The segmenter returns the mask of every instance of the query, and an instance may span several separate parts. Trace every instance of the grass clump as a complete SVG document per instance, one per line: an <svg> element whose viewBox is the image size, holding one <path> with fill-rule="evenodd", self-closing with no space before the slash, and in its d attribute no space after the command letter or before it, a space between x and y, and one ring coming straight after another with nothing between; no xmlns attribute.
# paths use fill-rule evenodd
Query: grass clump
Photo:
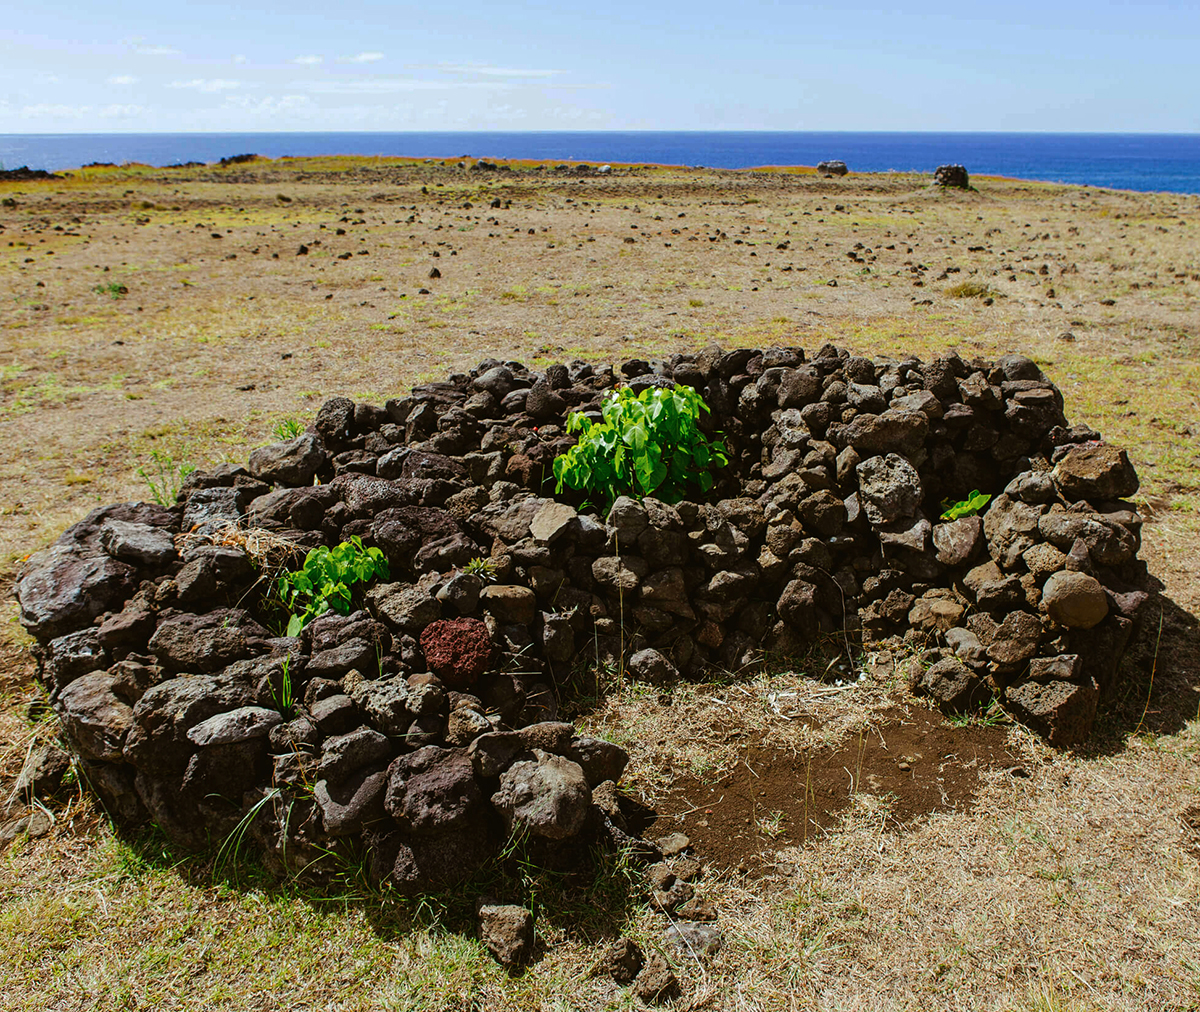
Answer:
<svg viewBox="0 0 1200 1012"><path fill-rule="evenodd" d="M989 288L986 284L974 281L964 281L945 289L945 294L950 297L963 299L970 298L995 298L998 293Z"/></svg>
<svg viewBox="0 0 1200 1012"><path fill-rule="evenodd" d="M495 562L492 558L474 557L463 566L463 572L478 577L486 583L496 582L497 578L497 571Z"/></svg>
<svg viewBox="0 0 1200 1012"><path fill-rule="evenodd" d="M290 417L277 421L272 427L272 433L278 440L283 441L294 439L304 432L304 425L298 420Z"/></svg>
<svg viewBox="0 0 1200 1012"><path fill-rule="evenodd" d="M147 484L156 503L163 506L173 505L184 482L196 469L195 465L182 461L177 461L169 451L156 449L151 452L150 461L138 468L137 473Z"/></svg>

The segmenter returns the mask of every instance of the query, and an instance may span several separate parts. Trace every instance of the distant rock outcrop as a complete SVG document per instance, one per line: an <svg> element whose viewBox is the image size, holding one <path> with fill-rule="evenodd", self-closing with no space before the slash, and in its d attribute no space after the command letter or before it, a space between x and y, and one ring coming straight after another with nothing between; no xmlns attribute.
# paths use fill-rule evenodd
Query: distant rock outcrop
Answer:
<svg viewBox="0 0 1200 1012"><path fill-rule="evenodd" d="M934 173L934 185L948 187L966 189L970 189L969 175L964 166L953 164L939 166Z"/></svg>

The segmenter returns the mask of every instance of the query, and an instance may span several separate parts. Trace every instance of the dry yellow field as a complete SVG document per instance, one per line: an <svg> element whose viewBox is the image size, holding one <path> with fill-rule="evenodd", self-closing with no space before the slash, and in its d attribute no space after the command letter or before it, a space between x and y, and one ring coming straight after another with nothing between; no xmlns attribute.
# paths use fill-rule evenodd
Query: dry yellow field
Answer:
<svg viewBox="0 0 1200 1012"><path fill-rule="evenodd" d="M991 1010L1200 1009L1200 281L1200 197L1132 193L978 178L972 192L939 191L921 177L636 168L600 177L523 166L487 174L450 162L313 158L191 170L85 169L65 179L0 185L0 582L9 587L21 561L97 504L149 496L141 470L242 460L285 419L307 423L327 396L380 400L490 356L539 364L576 359L619 361L705 345L840 344L864 355L1017 352L1033 357L1063 390L1067 414L1128 449L1142 476L1143 553L1159 586L1107 716L1085 750L1056 753L1018 727L956 729L964 736L999 733L1012 760L981 769L973 789L901 825L885 798L848 788L840 820L796 844L764 813L755 868L711 862L701 889L717 906L726 944L710 959L669 954L684 987L678 1009ZM211 859L173 852L154 834L123 839L83 794L54 807L51 832L0 851L0 1006L9 1009L600 1009L637 1007L631 992L589 973L600 941L622 932L653 948L663 925L635 872L610 859L587 881L537 874L484 886L522 890L536 905L542 955L524 974L506 975L471 935L470 894L408 902L372 890L352 873L332 892L269 882L256 872L213 874ZM900 692L885 673L844 687L799 671L769 671L750 681L679 686L668 698L617 684L573 715L629 748L628 791L653 807L686 778L720 779L762 742L784 754L817 733L834 746L863 739ZM32 661L9 598L0 641L0 786L16 775L32 742L54 737L54 723L38 716Z"/></svg>

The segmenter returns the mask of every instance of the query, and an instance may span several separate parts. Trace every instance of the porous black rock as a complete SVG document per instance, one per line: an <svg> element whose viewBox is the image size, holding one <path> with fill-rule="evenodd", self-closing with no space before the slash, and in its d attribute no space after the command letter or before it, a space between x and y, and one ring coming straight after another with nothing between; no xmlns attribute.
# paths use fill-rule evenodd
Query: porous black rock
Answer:
<svg viewBox="0 0 1200 1012"><path fill-rule="evenodd" d="M993 698L1057 745L1083 741L1111 689L1145 595L1138 512L1125 498L1138 488L1129 456L1062 416L1062 396L1035 362L1023 356L870 359L827 344L810 355L800 348L709 348L606 366L575 361L534 370L494 359L379 406L333 397L301 437L256 451L248 469L231 463L188 476L176 505L119 504L94 511L23 565L15 590L43 680L86 780L122 819L155 818L175 841L191 847L230 831L266 797L250 831L274 866L293 870L356 839L373 847L375 873L410 893L445 887L495 858L506 830L528 831L540 858L570 862L597 840L630 842L614 799L628 756L556 719L580 663L645 680L665 697L676 679L757 669L769 654L803 656L821 638L937 655L914 687L948 710L972 709ZM571 409L592 413L619 381L635 387L688 382L710 406L700 428L724 441L729 460L707 492L690 485L679 502L620 497L604 512L584 493L554 496L553 460L574 442L563 423ZM283 546L271 563L298 569L308 549L358 538L389 561L389 579L355 591L352 611L315 618L299 636L284 637L261 568L234 530L248 528L246 544ZM978 490L993 497L978 515L954 518L955 506Z"/></svg>

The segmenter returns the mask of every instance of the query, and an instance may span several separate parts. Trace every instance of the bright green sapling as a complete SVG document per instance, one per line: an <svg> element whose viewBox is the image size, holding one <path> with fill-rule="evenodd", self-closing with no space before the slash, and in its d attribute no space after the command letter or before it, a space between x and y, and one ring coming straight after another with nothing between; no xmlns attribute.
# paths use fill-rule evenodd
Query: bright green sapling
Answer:
<svg viewBox="0 0 1200 1012"><path fill-rule="evenodd" d="M651 386L635 395L628 387L607 394L601 406L602 421L598 424L579 412L568 417L567 432L580 434L577 445L555 459L553 466L557 493L568 487L594 494L605 509L620 495L631 495L639 498L651 495L671 503L682 500L690 484L706 493L715 482L711 471L728 463L725 447L720 440L708 440L697 426L701 411L710 411L692 387L677 385L671 390Z"/></svg>

